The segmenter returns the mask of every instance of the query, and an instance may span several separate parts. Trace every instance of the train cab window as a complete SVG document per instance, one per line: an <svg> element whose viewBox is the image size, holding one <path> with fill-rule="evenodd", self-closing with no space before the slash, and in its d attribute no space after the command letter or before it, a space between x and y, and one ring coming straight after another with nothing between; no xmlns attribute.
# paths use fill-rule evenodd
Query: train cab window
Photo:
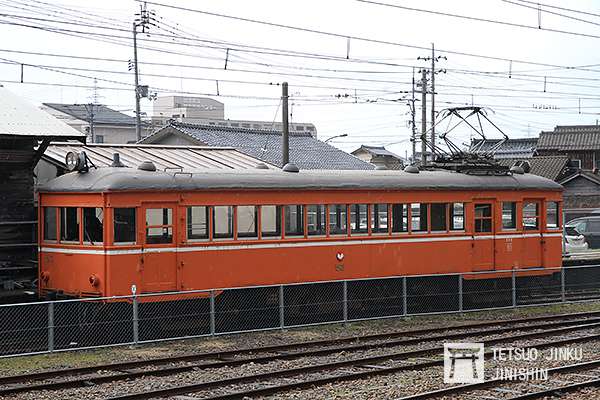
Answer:
<svg viewBox="0 0 600 400"><path fill-rule="evenodd" d="M84 243L88 243L92 245L102 244L103 240L103 209L99 207L86 207L82 208L83 216L83 239Z"/></svg>
<svg viewBox="0 0 600 400"><path fill-rule="evenodd" d="M546 228L556 228L560 227L559 220L559 202L546 202Z"/></svg>
<svg viewBox="0 0 600 400"><path fill-rule="evenodd" d="M492 223L492 204L476 204L474 207L474 211L475 233L491 233L493 224Z"/></svg>
<svg viewBox="0 0 600 400"><path fill-rule="evenodd" d="M43 237L44 241L57 241L57 216L56 207L43 207L44 220Z"/></svg>
<svg viewBox="0 0 600 400"><path fill-rule="evenodd" d="M394 204L390 207L392 207L392 233L408 232L408 204Z"/></svg>
<svg viewBox="0 0 600 400"><path fill-rule="evenodd" d="M262 238L277 238L281 237L281 206L269 205L262 205L261 208L261 230Z"/></svg>
<svg viewBox="0 0 600 400"><path fill-rule="evenodd" d="M347 206L343 204L337 204L335 205L329 205L329 231L331 235L347 235Z"/></svg>
<svg viewBox="0 0 600 400"><path fill-rule="evenodd" d="M80 224L78 211L77 207L62 207L60 210L60 241L66 243L80 243L79 234L79 224Z"/></svg>
<svg viewBox="0 0 600 400"><path fill-rule="evenodd" d="M307 220L308 236L322 236L326 234L326 214L324 205L307 205Z"/></svg>
<svg viewBox="0 0 600 400"><path fill-rule="evenodd" d="M350 207L350 214L351 234L366 234L368 231L367 220L368 222L367 209L368 209L366 204L351 204Z"/></svg>
<svg viewBox="0 0 600 400"><path fill-rule="evenodd" d="M213 214L213 237L216 239L233 239L233 206L215 206Z"/></svg>
<svg viewBox="0 0 600 400"><path fill-rule="evenodd" d="M289 237L290 236L304 236L304 231L303 208L301 205L285 205L284 208L284 215L285 235Z"/></svg>
<svg viewBox="0 0 600 400"><path fill-rule="evenodd" d="M172 243L173 239L173 212L172 208L154 208L150 209L146 209L146 244L163 244Z"/></svg>
<svg viewBox="0 0 600 400"><path fill-rule="evenodd" d="M258 215L256 206L237 206L237 228L238 238L257 238L258 236L257 217Z"/></svg>
<svg viewBox="0 0 600 400"><path fill-rule="evenodd" d="M209 236L208 235L208 230L209 208L206 206L192 206L187 208L187 240L207 240Z"/></svg>
<svg viewBox="0 0 600 400"><path fill-rule="evenodd" d="M431 231L444 232L447 230L447 217L448 203L433 203L430 205L431 211Z"/></svg>
<svg viewBox="0 0 600 400"><path fill-rule="evenodd" d="M371 206L371 229L372 233L388 233L388 204L375 204Z"/></svg>
<svg viewBox="0 0 600 400"><path fill-rule="evenodd" d="M450 206L450 214L449 218L450 222L450 230L464 230L464 203L452 203Z"/></svg>
<svg viewBox="0 0 600 400"><path fill-rule="evenodd" d="M114 223L113 227L114 231L114 244L118 245L129 244L134 244L136 241L136 208L115 208L113 211L113 219Z"/></svg>
<svg viewBox="0 0 600 400"><path fill-rule="evenodd" d="M505 230L516 229L516 202L502 202L502 229Z"/></svg>
<svg viewBox="0 0 600 400"><path fill-rule="evenodd" d="M522 221L524 230L535 230L539 229L539 203L535 202L525 202L523 205L523 217Z"/></svg>
<svg viewBox="0 0 600 400"><path fill-rule="evenodd" d="M427 204L421 203L412 203L411 206L411 232L418 232L427 231L428 227L427 214Z"/></svg>

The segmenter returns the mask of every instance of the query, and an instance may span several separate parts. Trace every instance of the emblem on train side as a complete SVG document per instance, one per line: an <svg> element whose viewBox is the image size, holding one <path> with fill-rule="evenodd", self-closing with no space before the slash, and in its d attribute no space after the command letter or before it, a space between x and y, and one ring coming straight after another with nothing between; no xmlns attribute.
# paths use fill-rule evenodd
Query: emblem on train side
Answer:
<svg viewBox="0 0 600 400"><path fill-rule="evenodd" d="M337 260L339 261L343 261L344 257L344 254L340 252L339 251L336 255Z"/></svg>

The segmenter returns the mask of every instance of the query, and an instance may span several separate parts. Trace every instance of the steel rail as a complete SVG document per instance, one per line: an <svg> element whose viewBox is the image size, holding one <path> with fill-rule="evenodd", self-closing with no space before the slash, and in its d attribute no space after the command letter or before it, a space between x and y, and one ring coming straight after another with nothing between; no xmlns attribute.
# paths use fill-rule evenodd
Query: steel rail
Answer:
<svg viewBox="0 0 600 400"><path fill-rule="evenodd" d="M526 394L515 396L506 400L522 400L545 399L551 397L559 396L565 393L571 392L588 387L596 386L600 386L600 378L586 381L568 385L561 386Z"/></svg>
<svg viewBox="0 0 600 400"><path fill-rule="evenodd" d="M367 367L369 371L349 373L337 376L322 377L310 379L304 379L300 382L277 385L203 398L206 400L239 399L256 396L264 396L289 390L318 386L334 382L353 380L403 371L421 369L444 364L444 359L439 359L406 365L372 368L371 364L384 361L397 360L439 353L443 351L443 346L437 347L361 358L288 369L194 384L123 395L109 398L104 400L142 400L188 394L218 387L243 384L276 378L320 372L346 367ZM483 341L484 345L492 345L506 342L543 337L550 335L600 327L600 323L596 323L516 335ZM522 348L540 348L592 340L600 340L600 333L573 338L556 340L534 345L524 346ZM494 353L490 351L484 354L488 357Z"/></svg>
<svg viewBox="0 0 600 400"><path fill-rule="evenodd" d="M0 385L60 377L67 375L78 375L95 372L99 370L122 370L178 362L196 361L206 359L215 359L219 360L234 356L249 354L285 351L301 348L332 345L372 340L383 340L401 336L410 336L461 329L468 329L507 324L523 324L533 322L548 321L556 319L563 319L585 317L591 317L600 315L600 311L588 312L569 313L503 320L497 320L433 328L428 328L413 330L405 330L378 334L364 335L312 341L298 342L279 345L266 346L258 348L247 348L210 352L190 354L185 355L115 363L99 364L90 366L38 372L24 375L16 375L0 377Z"/></svg>
<svg viewBox="0 0 600 400"><path fill-rule="evenodd" d="M85 386L91 383L98 384L149 376L157 376L173 374L198 369L208 369L226 367L233 367L249 363L266 363L278 360L285 360L326 355L341 352L367 350L375 348L387 348L396 346L439 341L443 339L455 339L516 331L523 331L539 329L547 329L543 332L553 332L547 328L576 326L577 327L587 326L591 327L600 326L600 318L593 318L589 319L562 321L517 327L506 327L458 333L454 334L432 336L425 338L411 338L385 342L352 345L346 346L277 354L264 356L231 360L219 360L206 363L178 366L171 366L155 370L143 371L128 371L122 367L119 372L126 372L114 375L104 375L93 377L83 377L79 379L71 379L54 382L7 387L0 389L0 396L38 390L55 390ZM430 352L434 350L426 350Z"/></svg>

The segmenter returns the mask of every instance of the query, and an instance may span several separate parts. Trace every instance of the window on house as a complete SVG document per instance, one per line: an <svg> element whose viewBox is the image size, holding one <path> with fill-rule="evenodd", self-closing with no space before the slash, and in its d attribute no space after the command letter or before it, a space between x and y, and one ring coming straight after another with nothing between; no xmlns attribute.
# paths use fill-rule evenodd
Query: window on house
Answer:
<svg viewBox="0 0 600 400"><path fill-rule="evenodd" d="M388 204L375 204L371 206L371 229L372 233L388 233Z"/></svg>
<svg viewBox="0 0 600 400"><path fill-rule="evenodd" d="M258 234L257 227L257 206L237 206L237 227L238 237L251 238L257 238Z"/></svg>
<svg viewBox="0 0 600 400"><path fill-rule="evenodd" d="M214 206L213 213L213 237L217 239L226 239L233 238L233 206Z"/></svg>
<svg viewBox="0 0 600 400"><path fill-rule="evenodd" d="M516 229L516 202L502 202L502 230Z"/></svg>
<svg viewBox="0 0 600 400"><path fill-rule="evenodd" d="M353 204L349 206L350 208L350 215L351 233L368 233L368 222L367 209L368 209L366 204Z"/></svg>
<svg viewBox="0 0 600 400"><path fill-rule="evenodd" d="M101 244L103 241L103 209L98 207L86 207L82 208L83 216L83 230L84 242L91 243L92 245L97 244Z"/></svg>
<svg viewBox="0 0 600 400"><path fill-rule="evenodd" d="M153 208L151 209L146 209L146 244L165 244L173 242L173 208Z"/></svg>
<svg viewBox="0 0 600 400"><path fill-rule="evenodd" d="M394 204L390 207L392 207L392 233L404 232L408 232L408 204Z"/></svg>
<svg viewBox="0 0 600 400"><path fill-rule="evenodd" d="M535 202L525 202L523 206L523 226L524 230L535 230L539 229L539 203Z"/></svg>
<svg viewBox="0 0 600 400"><path fill-rule="evenodd" d="M557 228L560 226L559 221L559 203L551 201L546 203L546 224L547 228Z"/></svg>
<svg viewBox="0 0 600 400"><path fill-rule="evenodd" d="M448 207L447 203L433 203L430 205L431 209L431 231L447 231L447 225L446 220Z"/></svg>
<svg viewBox="0 0 600 400"><path fill-rule="evenodd" d="M335 235L347 235L347 206L344 204L337 204L335 205L329 205L329 226L330 234Z"/></svg>
<svg viewBox="0 0 600 400"><path fill-rule="evenodd" d="M464 230L464 203L452 203L450 209L450 220L451 230Z"/></svg>
<svg viewBox="0 0 600 400"><path fill-rule="evenodd" d="M43 235L44 240L51 241L57 241L57 216L56 207L43 207L44 220L44 224Z"/></svg>
<svg viewBox="0 0 600 400"><path fill-rule="evenodd" d="M113 211L114 244L132 244L136 242L136 208L115 208Z"/></svg>
<svg viewBox="0 0 600 400"><path fill-rule="evenodd" d="M281 207L273 205L268 205L264 206L261 206L261 229L263 238L270 238L281 237Z"/></svg>
<svg viewBox="0 0 600 400"><path fill-rule="evenodd" d="M423 203L411 203L411 232L420 232L427 231L428 227L427 214L427 204Z"/></svg>
<svg viewBox="0 0 600 400"><path fill-rule="evenodd" d="M326 214L324 205L307 205L307 221L308 235L326 235Z"/></svg>
<svg viewBox="0 0 600 400"><path fill-rule="evenodd" d="M476 204L474 208L475 216L474 214L475 230L476 233L487 233L492 232L492 204Z"/></svg>
<svg viewBox="0 0 600 400"><path fill-rule="evenodd" d="M244 123L243 122L242 127L246 128L250 128L251 126L252 125L248 123Z"/></svg>
<svg viewBox="0 0 600 400"><path fill-rule="evenodd" d="M104 136L102 135L95 135L95 143L104 143Z"/></svg>
<svg viewBox="0 0 600 400"><path fill-rule="evenodd" d="M205 206L192 206L187 208L187 240L206 240L209 236L208 226L209 214L209 207Z"/></svg>
<svg viewBox="0 0 600 400"><path fill-rule="evenodd" d="M303 206L299 205L284 205L285 236L304 236Z"/></svg>
<svg viewBox="0 0 600 400"><path fill-rule="evenodd" d="M60 242L80 243L79 232L79 224L80 224L78 211L77 207L62 207L60 210Z"/></svg>

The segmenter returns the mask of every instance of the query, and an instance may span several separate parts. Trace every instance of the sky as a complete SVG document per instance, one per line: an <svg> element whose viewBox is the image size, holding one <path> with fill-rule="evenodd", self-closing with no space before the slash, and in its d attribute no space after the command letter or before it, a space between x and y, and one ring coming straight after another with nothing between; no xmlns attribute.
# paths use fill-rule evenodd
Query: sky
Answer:
<svg viewBox="0 0 600 400"><path fill-rule="evenodd" d="M364 145L383 146L403 156L410 154L412 81L414 72L419 81L421 68L431 69L431 62L419 58L430 57L432 43L436 50L435 101L438 122L447 108L469 105L480 106L495 125L510 138L537 136L541 130L552 130L556 125L597 124L600 117L600 54L596 50L600 41L600 0L554 1L530 2L526 0L381 0L277 1L273 0L159 1L146 4L154 19L147 33L138 35L141 82L158 96L178 94L213 98L225 104L225 118L268 121L281 120L281 82L289 82L291 121L314 123L320 139L345 134L328 142L348 152ZM134 107L134 79L127 62L133 58L132 25L142 3L131 0L78 1L70 0L0 0L0 84L37 104L45 102L74 103L98 102L133 116ZM449 132L447 137L460 146L478 135L463 126ZM416 92L416 130L421 130L421 92ZM484 122L483 133L490 138L501 138L501 132ZM457 120L444 119L436 128L437 133L445 133ZM142 99L142 111L149 117L153 112L152 100ZM431 95L427 95L427 126L431 123Z"/></svg>

